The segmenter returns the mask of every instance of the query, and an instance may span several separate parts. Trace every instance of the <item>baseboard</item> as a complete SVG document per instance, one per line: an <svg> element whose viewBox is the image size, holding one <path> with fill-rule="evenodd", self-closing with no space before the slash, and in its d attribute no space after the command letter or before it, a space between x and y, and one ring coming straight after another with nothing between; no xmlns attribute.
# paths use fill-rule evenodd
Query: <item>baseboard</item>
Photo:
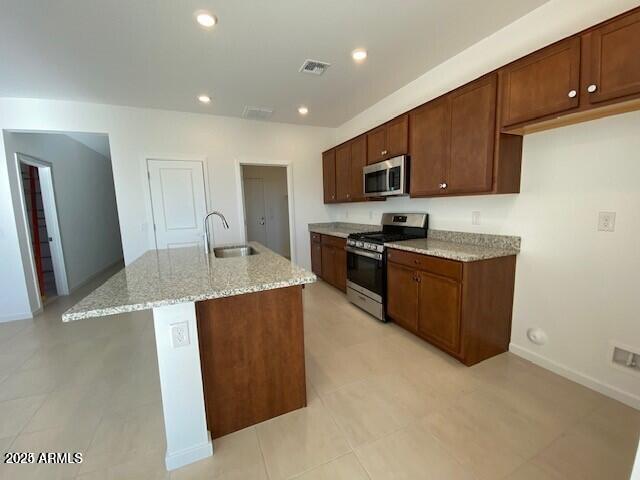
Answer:
<svg viewBox="0 0 640 480"><path fill-rule="evenodd" d="M28 320L33 318L38 312L30 313L32 312L27 312L18 314L10 315L4 315L0 316L0 323L4 323L13 321L24 320Z"/></svg>
<svg viewBox="0 0 640 480"><path fill-rule="evenodd" d="M209 435L208 441L203 444L192 447L170 454L167 451L165 458L165 463L167 470L171 471L177 469L213 455L213 444Z"/></svg>
<svg viewBox="0 0 640 480"><path fill-rule="evenodd" d="M611 385L602 382L592 377L579 372L564 365L551 360L520 346L510 342L509 351L516 355L528 360L537 365L575 382L619 401L633 408L640 410L640 397L631 394Z"/></svg>
<svg viewBox="0 0 640 480"><path fill-rule="evenodd" d="M75 292L88 284L105 273L107 271L114 268L118 265L122 265L124 268L124 259L122 258L102 269L98 272L92 275L78 284L74 286L69 288L69 295Z"/></svg>

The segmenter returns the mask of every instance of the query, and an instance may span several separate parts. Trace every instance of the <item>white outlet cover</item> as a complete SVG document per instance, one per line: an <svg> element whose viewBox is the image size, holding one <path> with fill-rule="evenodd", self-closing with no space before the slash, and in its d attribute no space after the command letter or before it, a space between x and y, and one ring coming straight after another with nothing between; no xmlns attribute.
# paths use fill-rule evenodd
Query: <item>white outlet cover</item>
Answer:
<svg viewBox="0 0 640 480"><path fill-rule="evenodd" d="M189 331L188 322L182 322L174 324L170 325L172 347L175 348L187 346L190 344L190 338Z"/></svg>
<svg viewBox="0 0 640 480"><path fill-rule="evenodd" d="M598 231L609 232L615 232L615 227L616 213L614 212L599 212L598 221Z"/></svg>

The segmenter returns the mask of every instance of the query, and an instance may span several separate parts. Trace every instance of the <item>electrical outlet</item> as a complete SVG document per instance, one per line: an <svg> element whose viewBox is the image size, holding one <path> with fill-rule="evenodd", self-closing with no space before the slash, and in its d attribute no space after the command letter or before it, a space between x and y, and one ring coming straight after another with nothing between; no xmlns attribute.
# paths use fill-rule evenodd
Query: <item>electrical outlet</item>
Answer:
<svg viewBox="0 0 640 480"><path fill-rule="evenodd" d="M472 225L480 225L480 212L478 211L473 211L472 214Z"/></svg>
<svg viewBox="0 0 640 480"><path fill-rule="evenodd" d="M180 322L170 326L171 333L172 347L175 348L187 346L190 344L190 340L188 324L187 322Z"/></svg>
<svg viewBox="0 0 640 480"><path fill-rule="evenodd" d="M599 212L598 223L598 231L609 232L615 232L615 226L616 212Z"/></svg>

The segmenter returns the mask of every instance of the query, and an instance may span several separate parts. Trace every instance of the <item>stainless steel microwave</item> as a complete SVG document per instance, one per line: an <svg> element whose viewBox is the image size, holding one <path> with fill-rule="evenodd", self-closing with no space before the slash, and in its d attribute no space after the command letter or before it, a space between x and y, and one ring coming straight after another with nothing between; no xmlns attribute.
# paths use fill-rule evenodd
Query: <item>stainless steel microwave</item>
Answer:
<svg viewBox="0 0 640 480"><path fill-rule="evenodd" d="M364 194L369 197L405 195L409 194L408 179L409 158L405 155L401 155L381 162L363 167L363 180Z"/></svg>

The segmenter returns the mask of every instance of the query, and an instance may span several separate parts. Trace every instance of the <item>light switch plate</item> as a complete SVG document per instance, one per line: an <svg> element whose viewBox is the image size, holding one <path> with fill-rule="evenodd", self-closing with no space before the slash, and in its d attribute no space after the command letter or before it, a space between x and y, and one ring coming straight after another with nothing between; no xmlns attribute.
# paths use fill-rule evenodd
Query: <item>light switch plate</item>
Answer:
<svg viewBox="0 0 640 480"><path fill-rule="evenodd" d="M175 348L187 346L190 344L190 337L189 333L188 322L179 322L181 323L172 324L170 328L171 332L172 347Z"/></svg>
<svg viewBox="0 0 640 480"><path fill-rule="evenodd" d="M614 212L599 212L598 223L598 231L609 232L615 232L615 227L616 213Z"/></svg>

